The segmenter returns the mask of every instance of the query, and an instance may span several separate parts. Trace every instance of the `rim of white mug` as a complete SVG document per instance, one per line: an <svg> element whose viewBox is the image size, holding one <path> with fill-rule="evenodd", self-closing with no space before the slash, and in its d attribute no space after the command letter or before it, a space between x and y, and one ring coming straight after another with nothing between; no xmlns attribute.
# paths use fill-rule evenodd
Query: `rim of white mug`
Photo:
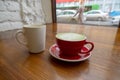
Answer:
<svg viewBox="0 0 120 80"><path fill-rule="evenodd" d="M44 26L40 26L42 25L46 25L44 24L30 24L26 25L23 25L23 28L37 28L46 27Z"/></svg>

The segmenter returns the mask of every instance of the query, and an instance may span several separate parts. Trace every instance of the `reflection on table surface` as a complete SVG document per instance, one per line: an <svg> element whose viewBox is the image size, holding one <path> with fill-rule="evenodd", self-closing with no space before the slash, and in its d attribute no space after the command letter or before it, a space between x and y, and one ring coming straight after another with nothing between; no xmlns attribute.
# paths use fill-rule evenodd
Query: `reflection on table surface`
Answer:
<svg viewBox="0 0 120 80"><path fill-rule="evenodd" d="M14 35L16 32L16 30L8 31L4 32L0 32L0 80L119 80L120 78L120 33L120 29L115 27L92 26L87 25L83 25L63 24L49 24L47 25L46 46L46 50L38 54L31 54L29 53L27 48L18 44L16 40ZM54 58L50 56L49 52L49 48L55 43L55 35L61 32L74 32L82 34L84 34L87 36L87 40L94 42L95 47L93 51L91 52L92 54L92 56L87 60L81 62L73 63L61 61Z"/></svg>

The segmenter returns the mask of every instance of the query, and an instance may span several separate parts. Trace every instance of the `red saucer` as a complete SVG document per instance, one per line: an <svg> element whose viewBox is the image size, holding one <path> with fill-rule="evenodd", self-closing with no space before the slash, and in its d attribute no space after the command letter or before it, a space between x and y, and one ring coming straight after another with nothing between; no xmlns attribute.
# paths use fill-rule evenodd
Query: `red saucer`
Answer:
<svg viewBox="0 0 120 80"><path fill-rule="evenodd" d="M83 61L87 59L91 56L91 53L84 54L80 54L76 56L72 57L62 56L60 54L60 50L56 44L55 44L51 46L49 50L51 56L52 56L57 59L68 62L74 62ZM87 47L83 47L82 51L83 50L84 51L88 51L88 48Z"/></svg>

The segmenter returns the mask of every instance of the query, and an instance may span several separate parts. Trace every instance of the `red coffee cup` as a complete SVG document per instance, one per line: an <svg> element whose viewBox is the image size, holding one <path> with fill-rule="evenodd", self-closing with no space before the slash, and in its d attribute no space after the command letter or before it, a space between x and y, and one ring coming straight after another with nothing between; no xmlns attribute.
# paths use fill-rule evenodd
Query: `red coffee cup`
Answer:
<svg viewBox="0 0 120 80"><path fill-rule="evenodd" d="M94 46L95 45L91 42L86 41L87 37L86 39L86 36L80 34L74 33L59 33L57 34L56 35L56 42L60 50L60 55L71 56L75 56L79 54L87 54L93 50ZM92 46L89 48L88 47L88 51L84 52L83 53L82 48L86 45L89 44Z"/></svg>

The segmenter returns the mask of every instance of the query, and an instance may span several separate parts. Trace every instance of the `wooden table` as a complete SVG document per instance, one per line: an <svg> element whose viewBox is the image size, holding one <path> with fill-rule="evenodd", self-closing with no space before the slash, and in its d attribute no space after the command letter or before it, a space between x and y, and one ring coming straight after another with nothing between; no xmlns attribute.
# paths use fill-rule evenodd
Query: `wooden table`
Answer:
<svg viewBox="0 0 120 80"><path fill-rule="evenodd" d="M0 80L120 80L120 29L116 27L112 27L92 26L74 25L72 24L51 24L47 25L47 32L46 49L45 51L38 54L30 54L27 49L27 48L21 45L19 45L15 39L15 36L16 30L3 32L0 32ZM87 36L87 40L90 41L94 42L95 47L93 51L91 52L92 54L92 56L87 60L80 62L75 63L67 62L60 61L51 57L49 53L49 49L55 42L55 34L60 32L73 32L85 34Z"/></svg>

